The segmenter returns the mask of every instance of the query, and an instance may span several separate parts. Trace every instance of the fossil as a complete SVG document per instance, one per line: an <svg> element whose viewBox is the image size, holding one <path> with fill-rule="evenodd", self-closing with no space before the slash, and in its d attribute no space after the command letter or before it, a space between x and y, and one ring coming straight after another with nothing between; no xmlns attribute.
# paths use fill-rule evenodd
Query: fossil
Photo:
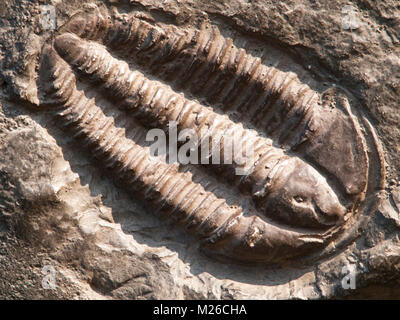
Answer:
<svg viewBox="0 0 400 320"><path fill-rule="evenodd" d="M46 91L56 105L54 110L62 120L63 125L74 132L74 138L83 139L85 145L91 149L95 158L101 161L105 167L113 171L119 182L146 200L146 204L161 216L168 217L187 226L189 230L193 228L200 237L205 237L205 247L209 250L216 250L223 256L234 259L240 259L254 261L277 262L300 252L302 247L310 245L310 239L302 240L303 234L294 231L284 230L263 221L256 215L248 217L243 216L241 208L228 206L224 199L218 199L212 192L208 192L197 183L193 182L189 173L183 174L178 171L177 165L158 162L151 158L143 147L124 137L124 130L113 125L113 119L104 115L99 107L95 105L94 101L86 98L84 92L77 90L75 83L76 79L70 68L58 57L53 49L47 48L43 60L43 67L49 75L51 81ZM317 238L313 241L317 244L322 240Z"/></svg>
<svg viewBox="0 0 400 320"><path fill-rule="evenodd" d="M322 106L321 95L299 80L294 72L283 72L276 68L263 65L261 58L247 54L245 49L236 47L232 39L223 37L217 27L204 27L200 30L189 28L182 29L169 25L157 26L131 16L119 15L114 17L105 12L98 12L81 17L77 15L65 28L86 39L99 41L111 49L121 52L149 72L174 84L179 90L187 89L198 97L203 97L214 106L221 105L224 112L232 112L240 115L240 121L254 124L256 128L265 132L276 142L293 150L337 179L348 194L356 196L365 190L367 181L368 162L364 143L358 126L349 115L336 108ZM332 155L337 158L332 162ZM335 103L340 103L339 98Z"/></svg>
<svg viewBox="0 0 400 320"><path fill-rule="evenodd" d="M196 132L201 141L211 136L220 144L221 158L226 147L223 137L232 135L234 131L240 139L240 143L248 143L255 152L245 159L246 165L253 168L249 174L244 176L235 175L232 170L225 170L225 175L238 178L235 183L238 188L244 192L251 192L254 199L265 215L272 215L271 208L275 207L279 209L274 212L275 218L284 220L289 224L308 226L314 224L334 224L343 215L345 210L340 204L335 194L326 181L316 170L299 158L286 155L282 150L274 147L254 131L246 130L242 126L231 121L225 116L219 115L211 109L189 100L174 92L166 86L147 79L139 72L130 72L129 66L125 62L114 59L106 50L83 42L77 37L70 34L64 34L56 38L54 45L59 55L66 61L92 77L101 81L113 99L122 98L121 105L135 115L147 126L151 125L155 121L154 126L168 128L169 122L176 121L180 129L191 128ZM234 161L230 166L235 168L242 165ZM288 188L282 187L283 181Z"/></svg>
<svg viewBox="0 0 400 320"><path fill-rule="evenodd" d="M263 65L262 61L233 46L232 40L223 38L216 29L198 31L194 29L182 30L174 26L156 26L133 17L113 17L95 13L85 21L75 18L43 48L40 76L43 94L42 105L56 113L61 125L91 150L94 157L103 168L109 170L114 180L138 197L153 211L182 225L200 239L205 253L216 258L243 262L283 263L296 257L317 252L329 253L351 238L377 202L374 194L383 184L383 162L378 142L368 121L361 115L359 123L344 98L343 108L332 109L322 103L320 94L300 82L294 74ZM193 129L203 142L211 136L213 143L207 147L211 156L215 144L220 145L219 157L224 158L225 138L235 132L241 139L240 143L253 145L254 154L246 155L246 164L253 168L245 176L238 176L232 173L244 163L199 166L200 178L195 178L189 167L184 170L176 163L170 163L151 155L148 148L138 142L135 137L127 137L124 129L116 126L112 116L107 116L94 99L88 99L77 83L87 83L137 124L136 135L143 137L149 128L161 128L166 132L170 122L175 121L180 129ZM212 103L223 106L219 114L215 108L187 98L176 90L183 87ZM138 70L110 53L121 51L143 69ZM240 200L230 203L226 183ZM242 115L236 122L225 113L236 110ZM149 74L155 74L157 78L175 84L171 87L164 82L149 79ZM241 198L249 198L254 206L242 206ZM208 182L211 171L217 182ZM261 113L260 121L256 121L256 113ZM339 101L342 96L335 96L331 100ZM334 247L326 246L335 241Z"/></svg>

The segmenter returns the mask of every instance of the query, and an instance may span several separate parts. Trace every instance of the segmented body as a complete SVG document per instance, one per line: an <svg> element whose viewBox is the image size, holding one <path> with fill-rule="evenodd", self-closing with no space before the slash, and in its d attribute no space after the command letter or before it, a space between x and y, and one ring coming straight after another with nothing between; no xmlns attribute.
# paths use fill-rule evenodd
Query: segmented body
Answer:
<svg viewBox="0 0 400 320"><path fill-rule="evenodd" d="M233 156L232 163L223 165L229 170L219 170L228 179L232 179L242 192L256 194L267 186L269 181L273 180L273 175L284 169L283 163L290 158L281 149L273 147L268 139L261 137L253 130L244 129L242 125L234 123L226 116L219 115L210 108L207 108L176 93L167 86L155 81L151 81L138 71L131 71L126 63L113 58L106 50L93 45L83 43L79 38L69 34L65 34L56 38L56 48L63 59L86 74L101 81L103 85L112 96L121 100L121 105L128 110L146 126L162 127L167 129L171 121L175 121L180 129L193 129L199 139L200 144L211 136L214 143L208 143L208 151L211 156L213 147L219 154L219 158L223 164L226 149L235 150L228 145L231 141L225 138L236 135L237 139L234 143L241 144L241 151L246 149L254 151L249 154L243 153L240 163ZM243 168L245 165L250 169L247 175L236 175L234 169ZM265 203L258 198L258 202ZM266 195L269 190L265 190Z"/></svg>
<svg viewBox="0 0 400 320"><path fill-rule="evenodd" d="M325 109L321 105L321 96L306 84L301 82L295 73L281 71L277 68L265 65L261 58L247 53L245 49L236 47L231 39L223 37L216 27L205 27L201 30L190 28L182 29L169 25L157 26L131 16L112 16L105 13L86 16L82 19L72 20L67 29L86 39L99 41L111 49L129 58L148 72L174 84L175 88L188 90L193 94L204 99L215 107L219 106L225 112L239 116L238 120L250 124L273 139L276 144L295 152L300 156L324 170L341 184L347 194L357 196L365 190L366 184L368 162L364 144L358 126L349 115L331 107ZM337 139L343 139L341 147L337 146L334 152L335 160L332 162L332 149Z"/></svg>
<svg viewBox="0 0 400 320"><path fill-rule="evenodd" d="M75 76L66 65L59 62L56 66L53 61L54 69L52 73L54 89L52 94L61 104L57 111L58 116L62 118L61 124L73 131L74 138L81 139L93 151L93 155L96 159L101 160L105 167L113 171L121 182L136 193L142 196L163 215L172 216L179 222L183 221L196 227L201 235L208 236L221 226L236 218L242 213L240 208L230 208L223 199L216 198L213 193L205 191L201 185L192 182L190 173L179 173L177 164L168 164L151 158L147 149L137 144L131 139L126 138L124 129L115 127L113 118L105 116L100 108L96 106L93 99L89 100L83 92L79 92L75 86ZM50 58L56 60L53 54Z"/></svg>
<svg viewBox="0 0 400 320"><path fill-rule="evenodd" d="M135 62L166 80L174 82L179 89L187 89L198 96L204 97L212 104L221 104L225 111L232 111L241 114L243 120L248 120L275 138L281 143L293 145L300 142L314 114L314 109L320 96L307 85L300 82L295 73L281 71L263 64L261 58L247 54L245 50L234 45L232 39L223 37L216 28L191 29L181 30L173 26L161 28L133 17L117 19L101 15L91 15L88 20L72 25L70 29L84 38L102 41L106 46L116 50L121 50L126 55L134 57Z"/></svg>
<svg viewBox="0 0 400 320"><path fill-rule="evenodd" d="M40 106L50 106L58 116L60 125L88 148L100 166L109 170L112 178L142 201L152 211L173 220L189 229L191 234L199 236L207 253L219 258L244 262L285 262L294 257L326 245L343 227L345 219L355 212L363 198L370 169L364 140L358 123L348 107L335 108L335 95L329 109L319 103L320 95L305 84L301 83L295 74L264 65L262 60L233 45L233 40L221 36L217 28L183 29L168 25L154 25L131 16L100 14L96 13L70 22L63 31L74 32L77 36L67 33L56 37L51 46L45 46L41 64L41 88L46 93ZM236 176L233 171L244 166L243 162L235 162L212 168L216 169L215 180L204 167L182 166L157 159L140 143L146 134L146 128L160 127L167 131L170 121L176 121L179 129L192 129L200 138L200 146L209 137L214 138L208 148L209 155L215 145L219 145L219 159L224 162L225 138L235 132L243 146L251 144L255 153L245 154L245 166L252 168L246 176ZM137 120L122 125L135 126L134 135L127 137L124 130L114 125L114 116L131 113ZM228 115L220 115L214 109L185 98L183 94L175 93L175 89L185 89ZM97 102L97 96L125 110L107 117ZM106 49L133 63L145 73L131 71L127 63L114 58ZM266 132L275 143L250 129L245 129L241 123L254 125L259 132ZM173 89L163 83L147 79L148 74L170 82ZM96 100L86 98L86 89L95 91ZM95 82L95 86L82 83L84 76ZM78 91L76 74L84 88ZM96 40L107 47L102 46L86 40ZM373 142L369 146L376 147L376 140L373 136ZM218 180L222 174L227 181ZM233 113L238 114L240 118L232 117Z"/></svg>
<svg viewBox="0 0 400 320"><path fill-rule="evenodd" d="M125 130L114 126L113 118L105 116L101 109L95 105L94 100L86 98L85 93L76 88L76 78L69 66L59 58L53 48L47 48L44 52L42 71L46 76L45 90L50 105L61 120L62 125L73 133L74 138L83 141L83 145L91 150L94 157L102 163L122 185L144 200L145 204L161 216L170 218L194 231L196 235L207 238L205 249L222 257L242 261L272 261L277 262L301 253L304 246L311 242L309 238L305 241L301 240L302 234L293 231L285 230L266 223L256 216L243 217L241 207L229 206L224 199L218 198L211 192L206 191L200 184L193 181L190 173L180 173L177 165L157 161L149 155L148 150L125 137ZM317 238L313 246L322 242Z"/></svg>

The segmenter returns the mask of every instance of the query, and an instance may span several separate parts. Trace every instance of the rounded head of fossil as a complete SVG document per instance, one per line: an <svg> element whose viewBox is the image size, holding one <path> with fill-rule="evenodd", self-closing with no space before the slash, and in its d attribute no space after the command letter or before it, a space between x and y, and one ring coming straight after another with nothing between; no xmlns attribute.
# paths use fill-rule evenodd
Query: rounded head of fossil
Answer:
<svg viewBox="0 0 400 320"><path fill-rule="evenodd" d="M288 158L282 163L277 165L276 171L271 178L265 205L265 212L267 216L284 222L292 226L296 226L316 228L324 228L336 225L342 221L343 217L346 212L346 208L341 204L337 196L324 177L314 168L298 158Z"/></svg>

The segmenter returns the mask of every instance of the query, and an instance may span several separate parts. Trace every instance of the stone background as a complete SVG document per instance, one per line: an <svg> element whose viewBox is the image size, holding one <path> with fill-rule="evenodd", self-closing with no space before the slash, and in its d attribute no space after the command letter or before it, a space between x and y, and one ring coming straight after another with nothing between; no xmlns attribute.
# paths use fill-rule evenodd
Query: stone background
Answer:
<svg viewBox="0 0 400 320"><path fill-rule="evenodd" d="M400 178L400 6L396 0L386 1L361 0L341 1L203 0L77 1L3 0L0 4L0 277L0 299L251 299L400 298ZM42 113L38 104L37 71L41 47L53 31L43 22L42 5L54 5L57 13L57 25L61 26L80 6L89 7L102 3L122 12L136 10L147 18L174 23L181 26L197 24L203 19L239 30L244 35L271 46L277 46L298 64L311 72L317 80L322 77L347 88L358 100L361 110L373 125L383 146L386 163L387 184L384 190L377 190L377 196L383 200L365 230L360 231L359 237L344 250L313 265L295 265L283 268L238 266L218 263L201 255L195 245L180 231L144 210L137 200L115 186L55 125L46 113ZM44 266L51 266L56 273L55 289L43 289L43 282L48 274L44 273ZM341 283L346 274L343 267L354 270L356 289L344 289ZM350 26L345 24L347 14L344 6L352 6L355 14Z"/></svg>

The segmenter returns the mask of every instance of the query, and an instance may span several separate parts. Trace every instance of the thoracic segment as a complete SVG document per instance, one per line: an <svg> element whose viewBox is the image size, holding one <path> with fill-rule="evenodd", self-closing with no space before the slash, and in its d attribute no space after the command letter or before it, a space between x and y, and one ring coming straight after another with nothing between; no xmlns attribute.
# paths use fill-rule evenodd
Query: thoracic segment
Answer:
<svg viewBox="0 0 400 320"><path fill-rule="evenodd" d="M303 170L314 177L315 182L328 196L325 200L330 203L337 200L324 178L311 168L307 169L309 165L299 159L294 159L284 154L283 150L273 147L269 141L259 136L255 131L244 129L242 125L234 123L225 116L218 115L211 108L207 108L197 103L186 99L181 95L174 93L168 86L146 79L139 71L131 72L127 64L115 59L105 50L95 45L87 44L72 34L65 34L56 38L55 47L62 58L85 74L91 75L94 79L99 80L112 96L121 100L124 107L132 112L146 126L152 125L161 126L166 130L170 121L176 121L179 129L193 129L201 142L212 137L215 143L210 144L209 153L216 144L221 146L217 149L220 154L221 161L223 161L225 150L230 148L226 142L226 137L230 137L235 133L237 138L236 144L241 143L244 151L246 144L253 153L243 155L245 165L252 169L248 174L243 176L235 175L234 169L243 168L244 164L232 159L232 164L227 164L222 167L230 169L221 171L227 179L233 177L236 185L243 193L250 193L257 205L265 215L277 215L273 218L282 219L291 224L293 220L292 214L287 215L278 213L273 214L267 203L283 171L289 172L294 169L297 173ZM292 210L296 220L303 220L302 225L308 225L310 220L314 220L311 224L320 224L322 217L314 216L303 216L288 205L288 213ZM335 224L334 216L340 216L343 212L338 203L327 210L321 210L322 214L326 214L333 219L322 224ZM316 198L310 202L316 201L318 206L322 209L321 199ZM310 198L309 193L306 198Z"/></svg>
<svg viewBox="0 0 400 320"><path fill-rule="evenodd" d="M208 252L221 257L247 262L280 262L299 254L308 248L317 246L322 240L306 236L307 240L301 240L302 234L293 231L285 230L266 223L256 216L244 217L240 207L230 207L224 199L217 198L212 192L207 191L199 184L192 181L191 174L178 172L178 166L157 161L149 155L147 149L126 138L124 129L114 127L113 119L105 116L101 109L96 106L93 99L88 99L83 92L77 90L75 76L67 64L61 60L52 48L48 47L44 51L42 63L42 73L46 78L44 88L51 104L65 127L73 133L75 138L83 141L83 145L91 150L94 157L110 170L119 182L144 199L146 204L162 216L172 219L195 231L197 235L209 239L204 245Z"/></svg>

